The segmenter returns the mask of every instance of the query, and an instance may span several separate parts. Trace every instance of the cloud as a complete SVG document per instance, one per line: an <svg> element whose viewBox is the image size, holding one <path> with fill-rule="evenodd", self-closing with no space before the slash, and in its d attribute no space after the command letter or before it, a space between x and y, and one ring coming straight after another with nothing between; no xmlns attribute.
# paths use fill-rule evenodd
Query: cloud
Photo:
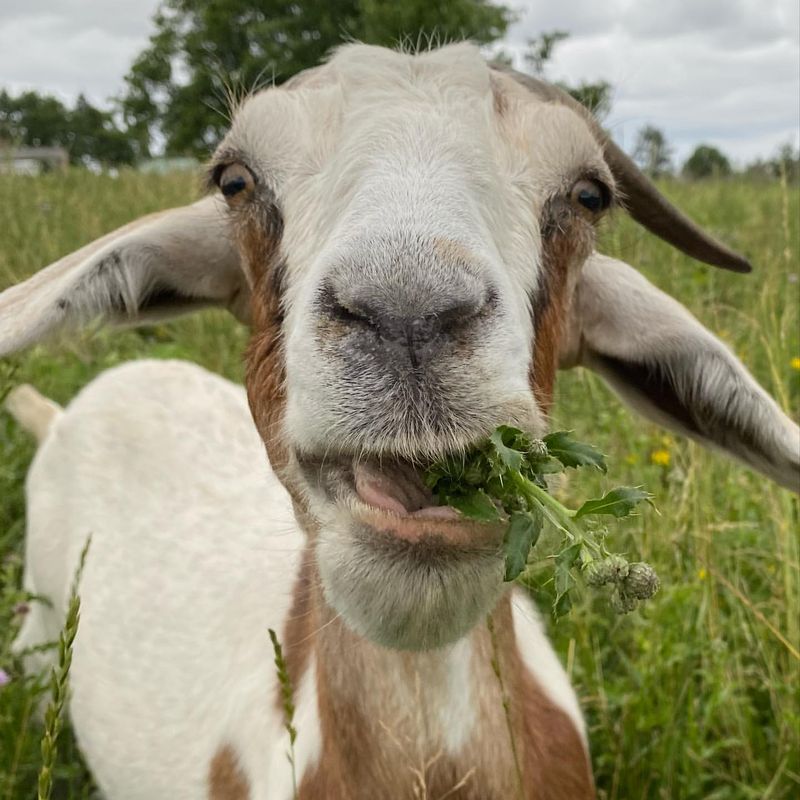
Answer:
<svg viewBox="0 0 800 800"><path fill-rule="evenodd" d="M797 139L800 116L800 5L796 0L603 0L504 0L517 8L518 20L510 30L503 48L516 54L521 67L528 40L544 31L567 30L571 36L557 46L547 77L572 82L606 79L614 86L614 104L606 125L623 145L630 147L640 126L652 123L663 129L681 161L700 140L717 145L740 162L771 154L780 143ZM158 0L0 0L0 84L15 91L33 87L71 101L82 91L95 103L105 104L124 89L123 79L136 55L146 46Z"/></svg>
<svg viewBox="0 0 800 800"><path fill-rule="evenodd" d="M568 30L571 36L557 46L546 77L569 82L608 80L614 88L614 106L605 124L625 147L631 147L639 127L650 123L662 128L676 149L677 160L682 161L699 141L718 145L740 162L772 153L781 142L797 141L800 122L800 25L796 0L670 0L607 0L602 4L581 1L556 3L534 0L515 4L520 14L507 39L521 67L528 40L547 30Z"/></svg>
<svg viewBox="0 0 800 800"><path fill-rule="evenodd" d="M16 91L34 89L56 95L70 101L83 92L95 103L105 103L109 97L120 92L123 86L123 78L136 54L145 46L152 27L151 18L158 0L33 0L0 0L0 72L3 87Z"/></svg>

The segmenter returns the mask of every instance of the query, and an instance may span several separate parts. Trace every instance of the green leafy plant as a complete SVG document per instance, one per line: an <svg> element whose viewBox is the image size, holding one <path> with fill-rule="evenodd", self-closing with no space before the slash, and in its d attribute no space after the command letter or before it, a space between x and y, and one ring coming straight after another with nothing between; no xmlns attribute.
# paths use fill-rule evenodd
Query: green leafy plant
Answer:
<svg viewBox="0 0 800 800"><path fill-rule="evenodd" d="M606 547L607 530L598 520L604 517L622 518L632 514L641 502L651 503L651 495L640 487L618 487L599 498L587 500L575 510L563 506L548 490L547 477L570 468L592 468L607 472L604 456L593 446L576 441L567 431L557 431L538 440L512 426L500 426L483 442L468 453L448 456L426 470L425 481L441 503L451 506L468 518L488 522L507 522L504 544L506 582L514 580L525 570L531 550L537 543L546 520L563 534L561 550L554 555L556 592L553 611L558 617L571 608L570 591L575 585L575 571L580 570L591 588L611 586L610 601L615 611L623 613L633 610L639 601L653 597L660 583L651 566L641 562L630 564L623 556L611 553Z"/></svg>

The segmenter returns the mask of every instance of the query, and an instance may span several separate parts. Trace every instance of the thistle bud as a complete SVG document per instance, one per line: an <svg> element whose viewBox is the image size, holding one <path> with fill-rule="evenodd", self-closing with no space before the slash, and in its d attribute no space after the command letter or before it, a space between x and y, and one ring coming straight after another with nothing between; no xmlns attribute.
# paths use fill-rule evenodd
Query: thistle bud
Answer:
<svg viewBox="0 0 800 800"><path fill-rule="evenodd" d="M535 459L539 459L544 458L549 455L546 443L540 439L532 439L528 448L528 454Z"/></svg>
<svg viewBox="0 0 800 800"><path fill-rule="evenodd" d="M591 562L583 569L583 574L587 584L593 587L600 587L609 583L618 584L622 582L628 575L629 567L628 563L623 556L613 555L601 560Z"/></svg>
<svg viewBox="0 0 800 800"><path fill-rule="evenodd" d="M629 565L628 573L622 584L622 588L624 592L632 597L644 600L651 598L657 591L659 587L659 580L657 575L651 566L643 562L639 562Z"/></svg>
<svg viewBox="0 0 800 800"><path fill-rule="evenodd" d="M635 609L638 602L636 598L631 596L622 590L620 586L616 586L613 591L610 597L610 602L613 609L616 613L621 614L629 613Z"/></svg>

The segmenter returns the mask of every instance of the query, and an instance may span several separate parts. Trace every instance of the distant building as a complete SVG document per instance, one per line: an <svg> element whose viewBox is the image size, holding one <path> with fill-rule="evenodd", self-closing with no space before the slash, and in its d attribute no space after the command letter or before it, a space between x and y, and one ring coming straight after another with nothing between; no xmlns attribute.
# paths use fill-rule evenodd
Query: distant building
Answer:
<svg viewBox="0 0 800 800"><path fill-rule="evenodd" d="M61 147L17 147L0 144L0 174L37 175L46 171L62 170L66 169L69 163L68 151Z"/></svg>
<svg viewBox="0 0 800 800"><path fill-rule="evenodd" d="M199 165L199 161L192 157L160 157L143 161L136 166L139 172L150 174L165 174L171 172L191 172L196 170Z"/></svg>

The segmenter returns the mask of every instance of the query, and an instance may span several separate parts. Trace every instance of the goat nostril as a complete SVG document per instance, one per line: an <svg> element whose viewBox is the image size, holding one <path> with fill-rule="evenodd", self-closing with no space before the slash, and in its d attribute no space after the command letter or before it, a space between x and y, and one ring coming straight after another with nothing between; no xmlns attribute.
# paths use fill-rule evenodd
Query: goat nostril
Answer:
<svg viewBox="0 0 800 800"><path fill-rule="evenodd" d="M482 297L456 303L438 315L438 324L441 331L445 333L452 333L471 324L493 300L494 295L490 292Z"/></svg>
<svg viewBox="0 0 800 800"><path fill-rule="evenodd" d="M322 317L341 326L337 332L356 334L363 338L364 343L374 350L378 341L388 348L399 346L408 353L414 366L432 354L432 347L447 346L450 340L470 333L470 329L480 323L480 318L496 305L496 294L489 286L481 291L462 291L459 296L421 298L417 296L414 302L402 303L362 286L339 288L328 282L320 287L316 300L317 309ZM424 313L414 315L415 306ZM413 313L403 314L406 309Z"/></svg>
<svg viewBox="0 0 800 800"><path fill-rule="evenodd" d="M339 320L346 323L355 324L362 324L371 325L371 318L364 312L358 309L354 310L338 302L332 309L333 315Z"/></svg>
<svg viewBox="0 0 800 800"><path fill-rule="evenodd" d="M413 318L407 322L407 333L411 341L428 341L434 338L438 334L441 327L440 321L435 314L430 316Z"/></svg>
<svg viewBox="0 0 800 800"><path fill-rule="evenodd" d="M372 325L371 316L368 310L357 304L351 303L345 304L335 290L330 284L325 284L320 289L317 301L319 310L326 316L341 322L348 324Z"/></svg>

